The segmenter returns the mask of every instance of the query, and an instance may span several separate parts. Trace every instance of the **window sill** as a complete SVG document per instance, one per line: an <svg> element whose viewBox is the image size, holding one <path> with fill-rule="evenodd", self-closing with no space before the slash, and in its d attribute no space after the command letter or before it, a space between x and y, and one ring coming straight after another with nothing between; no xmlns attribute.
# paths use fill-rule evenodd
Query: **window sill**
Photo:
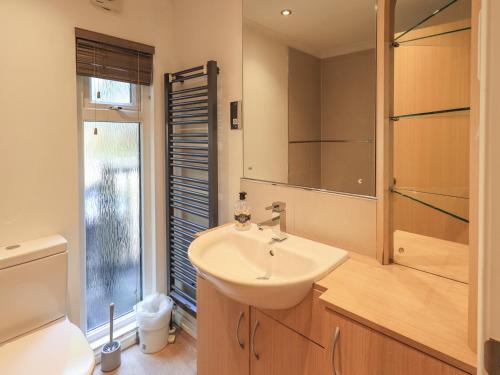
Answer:
<svg viewBox="0 0 500 375"><path fill-rule="evenodd" d="M137 326L135 322L127 325L118 330L115 330L114 334L114 338L120 340L131 333L135 333L137 330ZM90 343L91 348L95 351L98 350L100 351L101 347L105 344L109 342L109 335L107 335L102 337L91 342Z"/></svg>
<svg viewBox="0 0 500 375"><path fill-rule="evenodd" d="M133 322L125 326L120 329L115 331L114 338L120 341L121 345L121 351L122 351L138 343L137 326L135 322ZM90 345L94 353L96 365L101 362L101 350L102 346L109 342L109 336L104 336L90 343Z"/></svg>
<svg viewBox="0 0 500 375"><path fill-rule="evenodd" d="M115 320L114 324L115 328L113 337L121 342L121 349L124 350L137 343L137 325L135 317L135 311L128 314ZM95 355L96 363L100 363L100 355L102 346L109 342L109 324L107 324L91 331L87 334L87 338Z"/></svg>

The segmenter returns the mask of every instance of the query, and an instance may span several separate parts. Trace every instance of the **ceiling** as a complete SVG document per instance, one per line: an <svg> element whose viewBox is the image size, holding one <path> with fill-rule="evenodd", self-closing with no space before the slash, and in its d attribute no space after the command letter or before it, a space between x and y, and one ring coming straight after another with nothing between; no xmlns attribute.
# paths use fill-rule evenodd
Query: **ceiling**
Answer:
<svg viewBox="0 0 500 375"><path fill-rule="evenodd" d="M375 0L243 0L243 15L246 22L258 27L284 40L288 45L321 58L363 50L375 47L376 29L376 21ZM417 22L452 0L398 0L396 14L396 31L401 31L412 26ZM470 4L470 0L458 0L457 4L449 8L446 13L451 15L459 4ZM280 15L282 9L291 9L293 13L287 17Z"/></svg>
<svg viewBox="0 0 500 375"><path fill-rule="evenodd" d="M325 57L338 54L338 51L358 45L366 45L366 48L357 49L367 49L375 45L376 17L373 0L243 0L243 14L245 19L279 35L292 46L319 57ZM280 12L285 8L293 10L292 16L283 17Z"/></svg>

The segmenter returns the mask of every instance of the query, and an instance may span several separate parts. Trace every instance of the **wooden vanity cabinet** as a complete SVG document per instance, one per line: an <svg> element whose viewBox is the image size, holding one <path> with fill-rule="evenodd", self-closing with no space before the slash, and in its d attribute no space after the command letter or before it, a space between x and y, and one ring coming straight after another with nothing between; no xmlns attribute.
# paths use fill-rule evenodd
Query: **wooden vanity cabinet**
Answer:
<svg viewBox="0 0 500 375"><path fill-rule="evenodd" d="M197 356L197 375L331 375L331 369L328 365L329 357L324 348L310 339L255 308L237 302L219 292L211 283L198 276L197 295ZM298 316L296 310L290 310L290 315L286 314L294 322L299 322L299 316L304 317L302 311ZM307 322L313 320L311 315L308 320L300 327L305 331L309 327ZM283 312L275 312L288 323ZM306 303L302 305L301 310L306 310ZM318 332L316 327L312 332Z"/></svg>
<svg viewBox="0 0 500 375"><path fill-rule="evenodd" d="M344 375L431 375L466 375L467 373L435 358L411 347L333 311L327 310L327 325L332 338L328 350L331 354L335 350L333 360L336 371L331 374ZM337 328L339 333L336 344L334 338Z"/></svg>
<svg viewBox="0 0 500 375"><path fill-rule="evenodd" d="M314 290L302 303L291 309L279 311L262 310L239 303L221 293L209 282L198 276L198 336L197 340L198 352L198 375L460 375L467 375L464 371L356 321L325 307L319 300L321 292ZM337 340L333 339L338 328L339 334Z"/></svg>
<svg viewBox="0 0 500 375"><path fill-rule="evenodd" d="M321 305L319 297L321 296L322 292L318 290L314 289L299 304L289 309L281 310L260 310L265 314L295 331L301 335L321 346L326 348L331 337L327 337L327 333L324 324L325 323L326 309Z"/></svg>
<svg viewBox="0 0 500 375"><path fill-rule="evenodd" d="M249 338L250 310L249 306L237 302L223 295L205 279L198 277L197 282L197 375L249 375L250 371L249 362L249 349L250 343Z"/></svg>
<svg viewBox="0 0 500 375"><path fill-rule="evenodd" d="M324 348L258 310L251 307L251 341L250 354L251 358L250 367L250 374L256 375L332 375L331 368L328 361L328 355Z"/></svg>

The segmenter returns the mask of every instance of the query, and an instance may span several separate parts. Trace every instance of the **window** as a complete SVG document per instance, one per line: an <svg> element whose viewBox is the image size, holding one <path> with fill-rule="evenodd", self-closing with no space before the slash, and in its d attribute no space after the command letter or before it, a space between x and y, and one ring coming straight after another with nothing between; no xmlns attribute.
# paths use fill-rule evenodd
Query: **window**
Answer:
<svg viewBox="0 0 500 375"><path fill-rule="evenodd" d="M97 103L110 104L114 104L133 105L133 95L132 95L135 85L129 83L109 80L92 77L90 78L91 96L92 102Z"/></svg>
<svg viewBox="0 0 500 375"><path fill-rule="evenodd" d="M155 47L83 29L75 28L76 72L78 79L78 110L82 173L81 179L83 248L85 248L85 282L82 286L87 336L91 343L98 345L108 333L109 305L112 301L115 305L115 316L114 329L123 332L133 328L135 322L134 305L142 299L143 293L148 294L155 290L157 277L164 271L154 263L155 240L154 187L154 126L149 126L150 106L150 88L153 78L153 58Z"/></svg>
<svg viewBox="0 0 500 375"><path fill-rule="evenodd" d="M84 223L86 258L86 318L87 332L94 332L107 324L109 320L109 303L115 303L115 320L133 312L133 306L142 299L143 259L143 232L142 159L141 130L145 115L142 111L141 91L148 88L128 83L90 77L81 77L79 82L83 98L81 111L83 128ZM119 104L121 110L108 107Z"/></svg>
<svg viewBox="0 0 500 375"><path fill-rule="evenodd" d="M91 330L107 323L109 319L108 304L114 301L117 318L132 311L134 306L141 297L141 211L140 140L139 123L117 122L100 122L84 121L85 203L86 266L87 316L87 330Z"/></svg>

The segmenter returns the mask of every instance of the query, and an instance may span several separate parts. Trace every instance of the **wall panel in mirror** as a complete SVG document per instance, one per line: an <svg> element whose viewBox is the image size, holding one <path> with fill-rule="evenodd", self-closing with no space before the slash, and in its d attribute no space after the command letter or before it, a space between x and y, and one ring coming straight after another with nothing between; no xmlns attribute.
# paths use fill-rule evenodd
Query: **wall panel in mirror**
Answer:
<svg viewBox="0 0 500 375"><path fill-rule="evenodd" d="M263 181L370 196L375 196L375 159L376 19L375 2L371 0L344 1L340 0L322 0L311 3L297 0L243 0L243 107L244 141L244 177ZM280 13L286 8L292 11L287 17Z"/></svg>

